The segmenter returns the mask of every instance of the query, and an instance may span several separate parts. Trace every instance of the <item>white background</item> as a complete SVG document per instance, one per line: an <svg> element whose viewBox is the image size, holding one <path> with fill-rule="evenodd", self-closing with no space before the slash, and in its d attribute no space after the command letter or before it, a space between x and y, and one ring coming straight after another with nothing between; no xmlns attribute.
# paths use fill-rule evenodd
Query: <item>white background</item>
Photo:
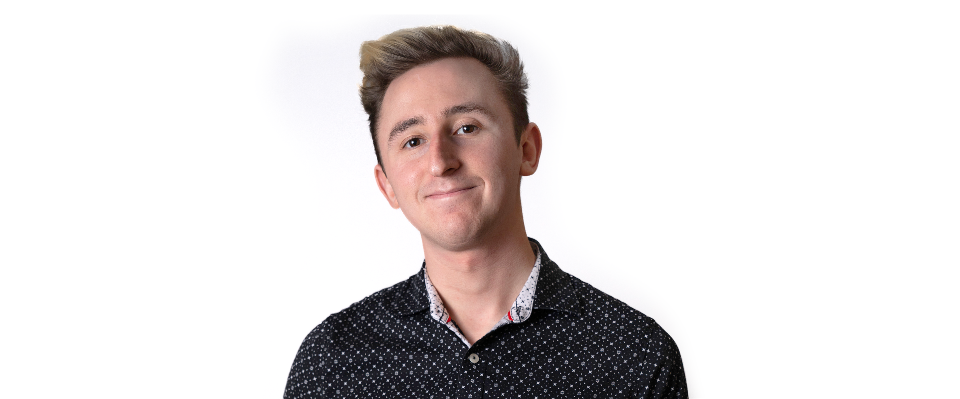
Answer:
<svg viewBox="0 0 960 399"><path fill-rule="evenodd" d="M339 11L324 5L256 2L28 3L0 8L0 398L171 398L175 397L278 398L301 339L327 315L418 271L422 255L418 233L378 194L373 177L374 157L358 93L358 45L401 27L443 23L485 31L511 41L522 53L530 80L530 115L544 133L541 169L522 184L527 228L562 268L655 318L680 344L692 398L957 397L958 269L960 261L960 14L952 2L737 2L672 2L627 8L596 2L586 5L427 4L361 3ZM391 13L465 13L457 16L369 16L371 11Z"/></svg>

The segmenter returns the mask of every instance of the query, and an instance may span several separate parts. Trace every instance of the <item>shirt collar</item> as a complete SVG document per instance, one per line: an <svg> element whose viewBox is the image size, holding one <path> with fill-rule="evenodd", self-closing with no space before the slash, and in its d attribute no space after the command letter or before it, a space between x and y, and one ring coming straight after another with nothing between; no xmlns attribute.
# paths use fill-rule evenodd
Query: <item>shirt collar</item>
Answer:
<svg viewBox="0 0 960 399"><path fill-rule="evenodd" d="M530 239L540 250L542 264L533 309L545 309L568 312L577 315L584 314L577 290L580 286L574 283L575 278L561 270L556 263L551 260L539 242L534 239Z"/></svg>
<svg viewBox="0 0 960 399"><path fill-rule="evenodd" d="M525 291L533 279L532 288L534 296L532 309L547 309L567 312L579 315L583 313L577 292L578 285L574 284L575 278L564 272L551 260L539 242L529 237L530 242L539 250L538 257L539 268L538 276L534 277L533 272L524 287ZM404 316L416 314L430 309L431 303L429 299L426 283L425 261L423 262L420 271L412 276L399 286L393 303L396 312ZM528 311L521 321L526 319L530 315Z"/></svg>

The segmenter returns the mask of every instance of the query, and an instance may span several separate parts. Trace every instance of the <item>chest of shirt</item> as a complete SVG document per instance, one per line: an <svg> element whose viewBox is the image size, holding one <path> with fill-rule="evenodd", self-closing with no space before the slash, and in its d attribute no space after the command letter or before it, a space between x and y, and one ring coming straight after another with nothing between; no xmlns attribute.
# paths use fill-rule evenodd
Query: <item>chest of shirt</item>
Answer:
<svg viewBox="0 0 960 399"><path fill-rule="evenodd" d="M318 386L333 397L406 397L465 398L500 397L594 397L634 397L643 379L641 372L645 350L639 345L640 339L618 331L618 320L596 321L573 318L561 313L545 311L536 313L525 323L501 326L468 348L457 335L425 314L416 315L391 326L377 326L367 340L357 336L333 337L333 346L320 364Z"/></svg>

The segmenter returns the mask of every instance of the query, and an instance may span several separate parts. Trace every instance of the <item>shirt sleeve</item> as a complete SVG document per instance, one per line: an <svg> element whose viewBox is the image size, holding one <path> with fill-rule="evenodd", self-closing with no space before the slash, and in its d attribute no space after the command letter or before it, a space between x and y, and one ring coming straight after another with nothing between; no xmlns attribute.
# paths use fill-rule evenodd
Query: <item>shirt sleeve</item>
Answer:
<svg viewBox="0 0 960 399"><path fill-rule="evenodd" d="M648 342L646 357L640 366L645 371L641 375L648 376L648 380L642 382L640 398L647 399L669 398L674 399L688 399L688 393L684 369L678 347L671 337L658 325L654 324L654 329L647 334Z"/></svg>
<svg viewBox="0 0 960 399"><path fill-rule="evenodd" d="M327 355L332 343L329 334L329 327L325 321L314 329L304 340L297 353L289 374L283 398L288 399L296 399L319 398L326 397L322 385L322 380L323 371L327 365Z"/></svg>

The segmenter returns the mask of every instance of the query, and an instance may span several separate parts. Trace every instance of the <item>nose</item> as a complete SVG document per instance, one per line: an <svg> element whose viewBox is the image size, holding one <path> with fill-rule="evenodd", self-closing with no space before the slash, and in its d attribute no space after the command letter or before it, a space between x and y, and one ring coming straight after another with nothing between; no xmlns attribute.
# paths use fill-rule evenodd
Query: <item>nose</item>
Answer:
<svg viewBox="0 0 960 399"><path fill-rule="evenodd" d="M429 152L430 172L435 176L442 176L456 171L460 166L460 161L457 152L456 144L448 137L441 135L430 147Z"/></svg>

